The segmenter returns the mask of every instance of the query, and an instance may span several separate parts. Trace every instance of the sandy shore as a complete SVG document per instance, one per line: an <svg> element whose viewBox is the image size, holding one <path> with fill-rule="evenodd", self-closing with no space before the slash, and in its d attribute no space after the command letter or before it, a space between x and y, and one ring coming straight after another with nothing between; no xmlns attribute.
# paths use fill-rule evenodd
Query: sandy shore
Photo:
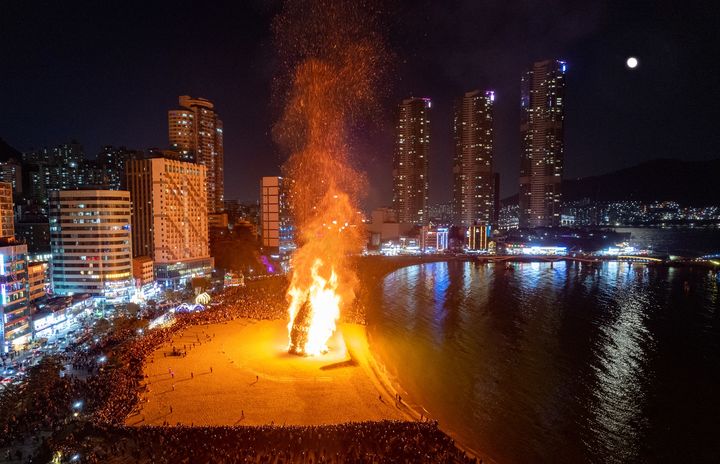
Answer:
<svg viewBox="0 0 720 464"><path fill-rule="evenodd" d="M311 358L303 358L286 354L287 330L284 321L262 321L236 320L228 323L191 327L154 352L146 365L148 392L143 395L142 411L127 418L128 425L161 425L165 420L171 424L200 425L262 425L267 424L308 425L331 424L353 421L408 420L407 408L397 404L373 373L364 326L344 324L329 343L331 351L327 355ZM188 356L171 356L172 345L179 349L187 346Z"/></svg>

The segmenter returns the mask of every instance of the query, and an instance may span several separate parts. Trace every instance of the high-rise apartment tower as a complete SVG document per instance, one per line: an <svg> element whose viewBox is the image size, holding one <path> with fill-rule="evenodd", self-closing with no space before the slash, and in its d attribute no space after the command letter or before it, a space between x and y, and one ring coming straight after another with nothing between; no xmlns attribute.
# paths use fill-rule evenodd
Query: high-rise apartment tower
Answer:
<svg viewBox="0 0 720 464"><path fill-rule="evenodd" d="M493 155L493 108L495 97L494 91L483 91L476 90L467 93L455 103L454 129L455 151L453 172L454 176L453 195L453 210L455 224L467 227L479 223L487 224L493 220L494 198Z"/></svg>
<svg viewBox="0 0 720 464"><path fill-rule="evenodd" d="M519 215L521 227L559 226L560 222L561 187L564 161L564 119L566 74L567 66L566 62L557 60L547 60L534 63L532 67L523 74L521 82L521 158L519 198Z"/></svg>
<svg viewBox="0 0 720 464"><path fill-rule="evenodd" d="M396 129L396 146L393 161L393 207L397 213L399 223L425 224L428 219L427 209L428 195L428 161L430 138L430 112L432 104L430 98L410 98L404 100L399 106L398 119Z"/></svg>
<svg viewBox="0 0 720 464"><path fill-rule="evenodd" d="M195 162L206 167L206 177L209 212L221 211L224 206L224 159L223 136L223 124L216 113L212 102L203 98L194 98L186 95L178 97L180 109L170 110L168 114L168 130L170 145L180 152L182 160Z"/></svg>
<svg viewBox="0 0 720 464"><path fill-rule="evenodd" d="M167 288L179 288L186 284L195 276L208 276L212 271L213 261L209 253L208 230L208 213L205 176L206 168L199 164L162 158L127 161L127 181L132 201L133 257L148 256L154 260L156 280Z"/></svg>

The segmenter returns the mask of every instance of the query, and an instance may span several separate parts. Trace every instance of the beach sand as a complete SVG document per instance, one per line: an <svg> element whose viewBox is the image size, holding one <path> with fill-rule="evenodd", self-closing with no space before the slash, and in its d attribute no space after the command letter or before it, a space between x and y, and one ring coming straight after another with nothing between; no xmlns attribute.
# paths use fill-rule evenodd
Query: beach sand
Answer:
<svg viewBox="0 0 720 464"><path fill-rule="evenodd" d="M309 425L332 424L352 421L409 420L406 408L398 405L373 372L364 325L342 324L329 343L330 353L317 357L298 357L287 353L287 330L285 321L255 321L242 319L225 323L190 327L154 352L148 359L145 370L150 391L142 395L142 410L127 417L127 425L161 425L165 420L171 424L198 425ZM179 349L188 346L188 356L171 356L172 345Z"/></svg>

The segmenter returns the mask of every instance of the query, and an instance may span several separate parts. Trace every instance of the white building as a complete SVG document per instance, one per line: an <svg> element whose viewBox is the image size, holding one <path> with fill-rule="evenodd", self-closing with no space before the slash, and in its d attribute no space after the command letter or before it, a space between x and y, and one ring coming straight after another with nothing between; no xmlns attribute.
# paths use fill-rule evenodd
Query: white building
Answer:
<svg viewBox="0 0 720 464"><path fill-rule="evenodd" d="M148 256L154 261L155 275L158 283L169 288L179 288L189 283L192 277L211 275L214 260L210 257L208 235L208 197L206 189L206 169L204 165L163 158L153 158L141 160L131 160L127 166L127 184L130 190L133 206L132 220L133 226L133 257Z"/></svg>
<svg viewBox="0 0 720 464"><path fill-rule="evenodd" d="M96 190L65 190L63 191L51 191L49 195L50 202L49 215L51 242L51 280L54 293L58 295L88 294L114 301L126 300L129 296L132 288L132 271L130 211L130 194L126 191Z"/></svg>

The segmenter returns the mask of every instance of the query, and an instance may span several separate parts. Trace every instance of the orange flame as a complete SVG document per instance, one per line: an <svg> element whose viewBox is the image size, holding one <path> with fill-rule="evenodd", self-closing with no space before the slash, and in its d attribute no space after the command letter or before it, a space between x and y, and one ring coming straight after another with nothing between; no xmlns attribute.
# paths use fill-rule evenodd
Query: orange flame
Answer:
<svg viewBox="0 0 720 464"><path fill-rule="evenodd" d="M308 329L305 335L303 346L290 346L289 349L303 355L319 355L328 351L327 342L336 329L336 322L340 315L341 296L337 293L338 281L337 275L333 268L328 279L321 277L319 271L324 262L317 257L311 269L312 282L308 290L304 290L298 287L291 287L288 292L291 298L289 310L290 314L290 321L288 325L288 331L292 335L293 326L301 306L307 302L310 308Z"/></svg>
<svg viewBox="0 0 720 464"><path fill-rule="evenodd" d="M298 248L292 258L293 271L287 296L289 301L289 350L298 354L316 355L327 351L327 342L334 332L342 308L353 302L356 277L346 258L361 249L364 239L364 232L357 214L357 200L365 190L365 176L351 166L348 131L350 124L357 121L359 116L374 108L376 83L384 56L383 42L370 28L377 8L370 8L368 2L355 0L286 0L283 10L274 21L274 29L282 64L287 68L287 75L277 81L285 98L284 112L274 128L275 139L290 151L290 158L283 168L289 184L289 200L298 236Z"/></svg>

